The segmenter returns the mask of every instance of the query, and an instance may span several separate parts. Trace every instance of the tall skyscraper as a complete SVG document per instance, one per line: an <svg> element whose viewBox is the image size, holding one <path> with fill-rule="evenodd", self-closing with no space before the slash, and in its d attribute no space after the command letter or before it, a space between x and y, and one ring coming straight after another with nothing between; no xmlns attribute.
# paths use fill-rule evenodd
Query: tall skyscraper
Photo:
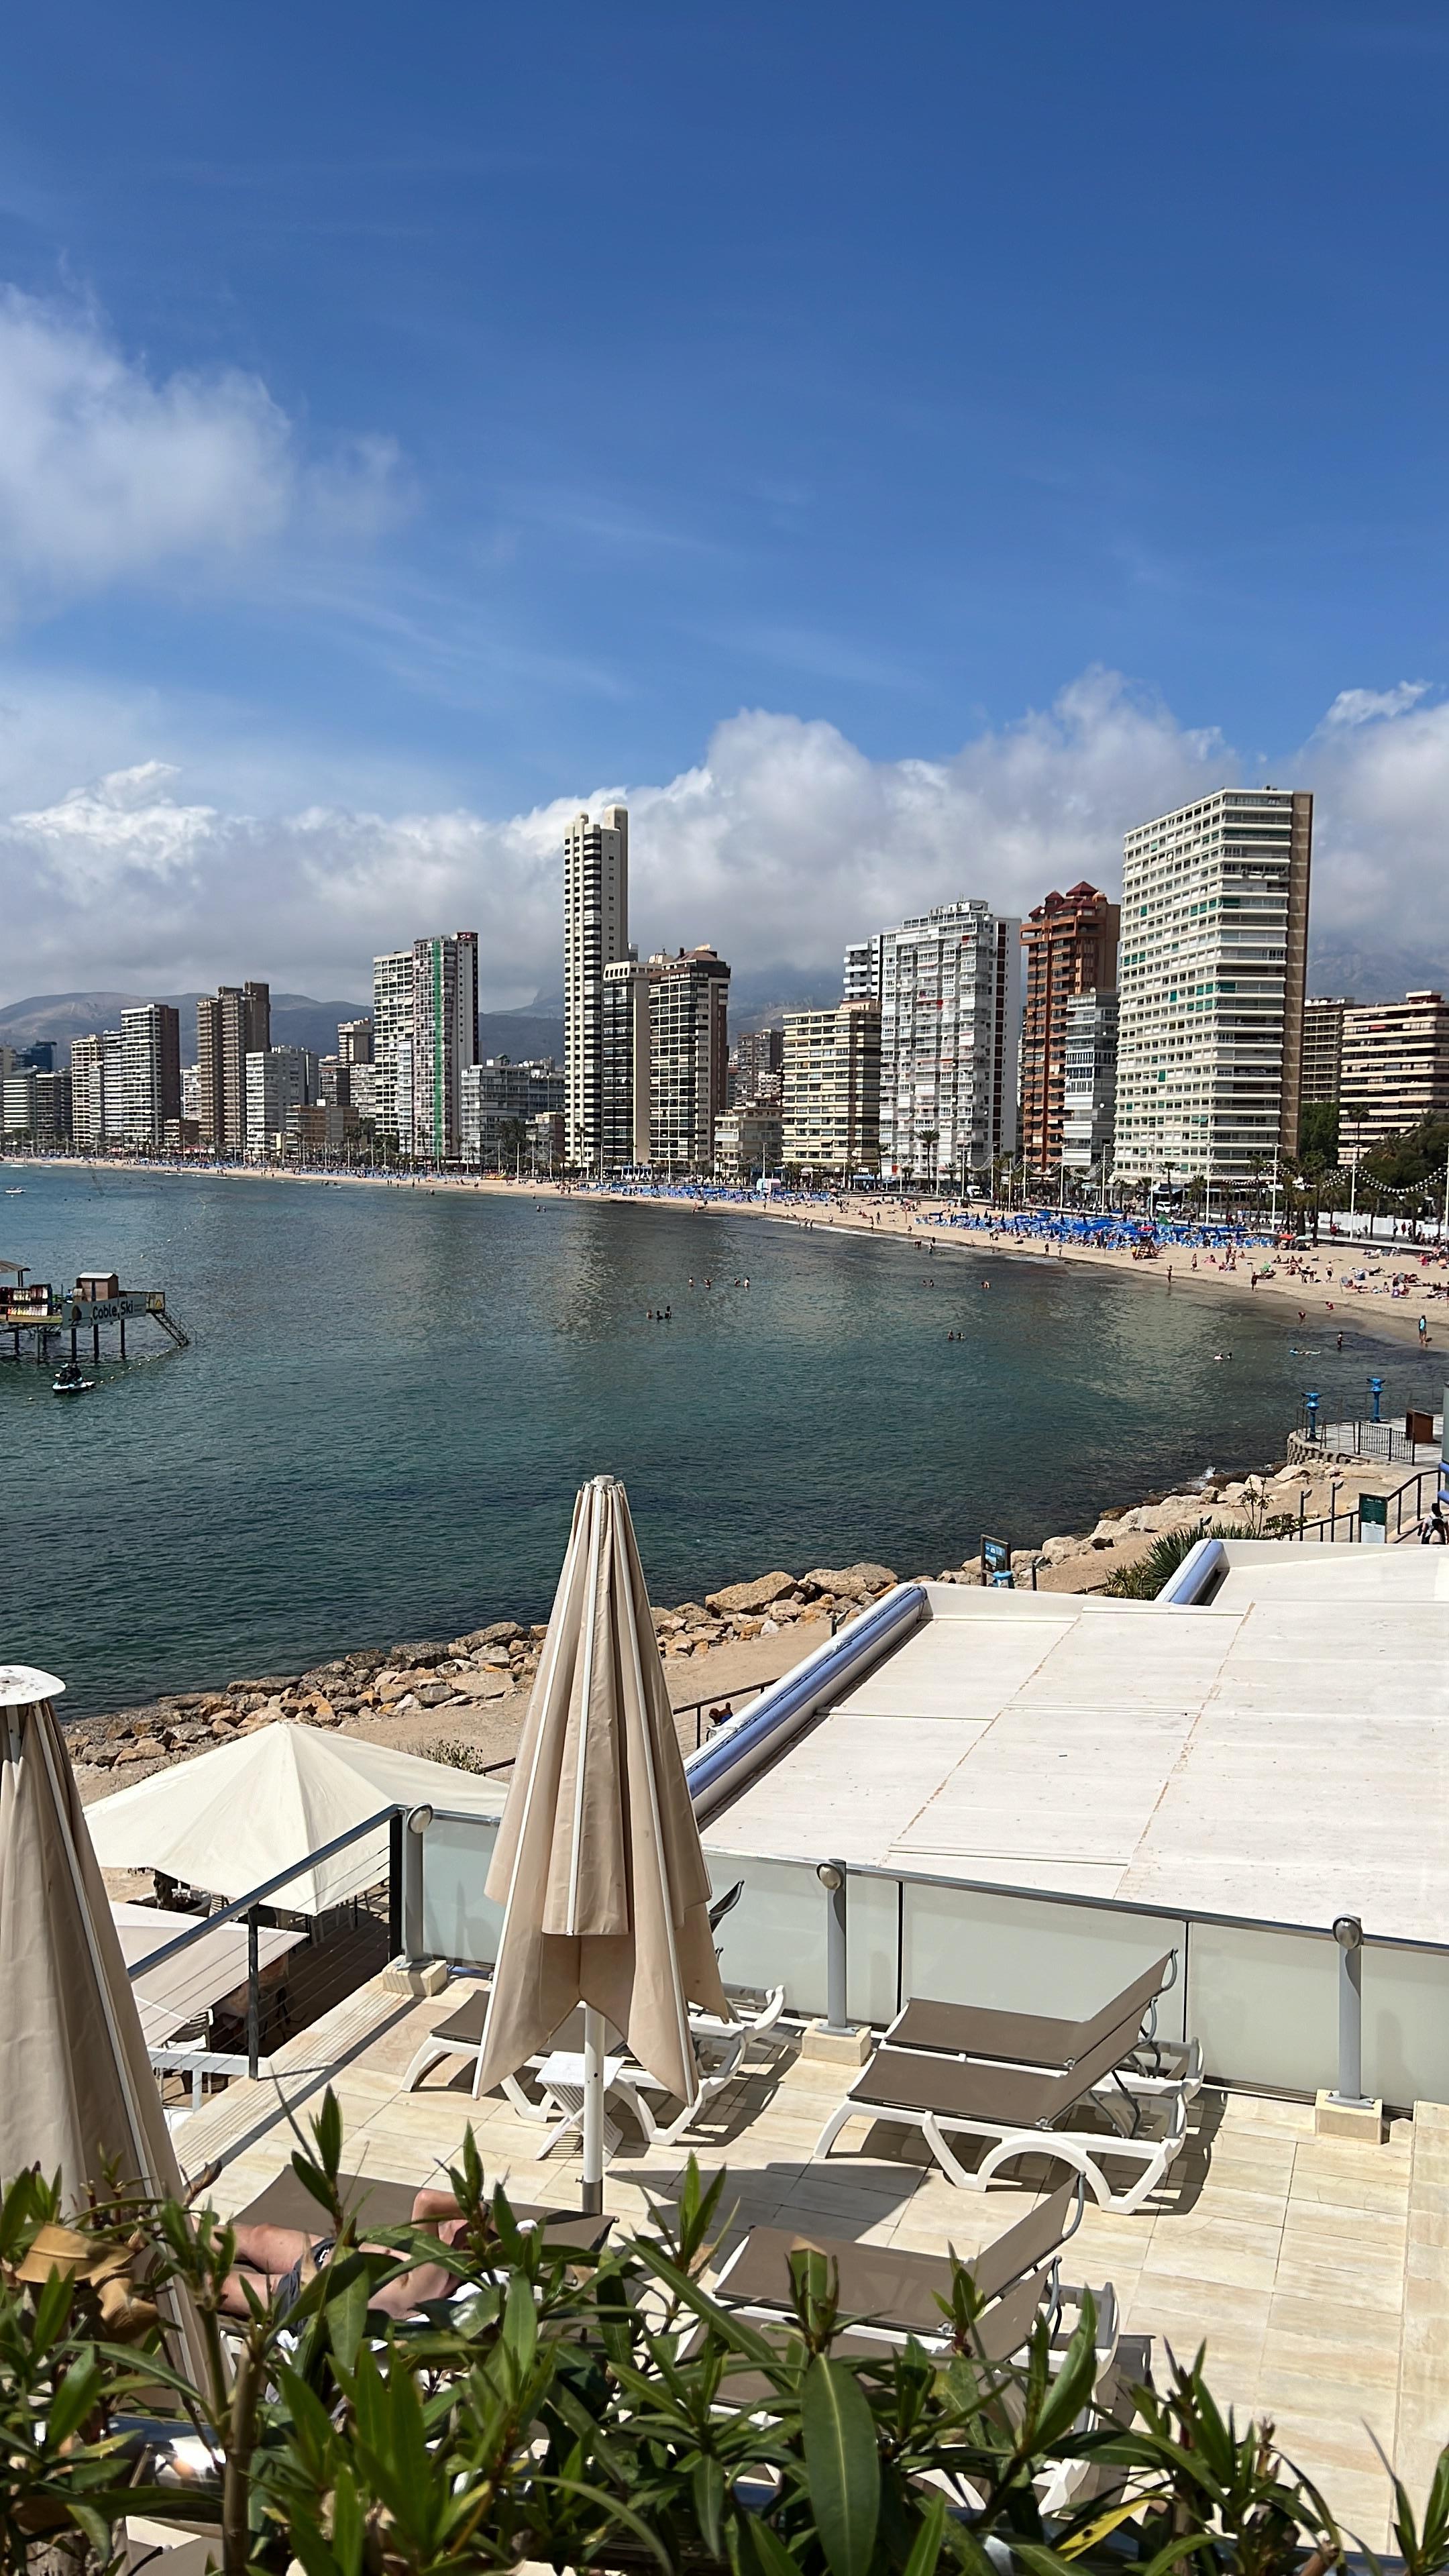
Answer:
<svg viewBox="0 0 1449 2576"><path fill-rule="evenodd" d="M628 955L628 812L624 806L605 807L597 824L583 811L566 828L564 839L565 883L565 1014L566 1148L570 1161L586 1169L597 1169L603 1149L603 983L605 968Z"/></svg>
<svg viewBox="0 0 1449 2576"><path fill-rule="evenodd" d="M240 986L222 986L215 997L203 997L198 1003L199 1120L203 1142L225 1152L241 1152L246 1142L246 1056L270 1049L270 985L249 980Z"/></svg>
<svg viewBox="0 0 1449 2576"><path fill-rule="evenodd" d="M1339 1102L1345 1019L1346 1013L1355 1008L1354 996L1344 997L1308 997L1304 1005L1304 1029L1300 1106Z"/></svg>
<svg viewBox="0 0 1449 2576"><path fill-rule="evenodd" d="M1042 1171L1056 1169L1062 1161L1067 1013L1070 1002L1083 994L1115 988L1120 908L1089 883L1081 880L1064 895L1054 890L1028 915L1020 931L1026 968L1020 1066L1021 1152L1025 1162Z"/></svg>
<svg viewBox="0 0 1449 2576"><path fill-rule="evenodd" d="M478 934L467 931L415 941L412 952L412 1151L431 1161L457 1160L462 1150L461 1073L478 1060Z"/></svg>
<svg viewBox="0 0 1449 2576"><path fill-rule="evenodd" d="M179 1012L176 1007L158 1002L124 1008L121 1014L125 1131L131 1143L159 1145L164 1142L167 1123L181 1118L181 1096Z"/></svg>
<svg viewBox="0 0 1449 2576"><path fill-rule="evenodd" d="M649 961L651 1161L668 1169L708 1172L713 1164L715 1120L726 1105L728 1062L727 1010L730 969L711 947L702 946L693 950L652 956Z"/></svg>
<svg viewBox="0 0 1449 2576"><path fill-rule="evenodd" d="M882 1000L882 936L878 934L871 938L848 944L844 956L843 999L865 999Z"/></svg>
<svg viewBox="0 0 1449 2576"><path fill-rule="evenodd" d="M72 1120L74 1142L84 1150L99 1151L105 1142L105 1041L102 1033L89 1033L73 1039L71 1046Z"/></svg>
<svg viewBox="0 0 1449 2576"><path fill-rule="evenodd" d="M881 1169L884 1176L929 1183L989 1171L995 1157L1015 1153L1017 1137L1017 1063L1021 1021L1020 918L996 915L982 899L964 899L937 907L880 934L881 1040Z"/></svg>
<svg viewBox="0 0 1449 2576"><path fill-rule="evenodd" d="M881 1014L876 1000L861 998L823 1009L785 1015L781 1078L783 1163L848 1179L853 1173L878 1171L880 1156Z"/></svg>
<svg viewBox="0 0 1449 2576"><path fill-rule="evenodd" d="M1244 1182L1277 1153L1296 1153L1300 1099L1313 799L1307 792L1219 791L1127 834L1124 851L1115 1170L1122 1180L1161 1184L1169 1179Z"/></svg>
<svg viewBox="0 0 1449 2576"><path fill-rule="evenodd" d="M371 1017L361 1016L338 1025L338 1059L345 1064L371 1064L374 1060L374 1023Z"/></svg>
<svg viewBox="0 0 1449 2576"><path fill-rule="evenodd" d="M374 959L374 1009L375 1117L378 1136L410 1152L412 1140L412 1061L413 953L410 947ZM399 1050L404 1050L403 1078L400 1083Z"/></svg>
<svg viewBox="0 0 1449 2576"><path fill-rule="evenodd" d="M600 1147L603 1166L607 1171L648 1166L651 1158L651 1058L650 971L631 946L626 955L606 966L603 973L600 1075Z"/></svg>

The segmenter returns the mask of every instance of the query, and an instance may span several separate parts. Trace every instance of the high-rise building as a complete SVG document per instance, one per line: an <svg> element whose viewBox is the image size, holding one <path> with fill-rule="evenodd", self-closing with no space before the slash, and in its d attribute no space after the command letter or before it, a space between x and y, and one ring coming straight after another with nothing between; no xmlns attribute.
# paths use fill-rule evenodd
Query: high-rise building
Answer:
<svg viewBox="0 0 1449 2576"><path fill-rule="evenodd" d="M37 1126L37 1075L32 1067L13 1069L0 1078L0 1129L5 1136L33 1140Z"/></svg>
<svg viewBox="0 0 1449 2576"><path fill-rule="evenodd" d="M600 1066L600 1156L604 1170L646 1167L651 1159L651 1050L650 971L631 946L625 955L606 966L603 973Z"/></svg>
<svg viewBox="0 0 1449 2576"><path fill-rule="evenodd" d="M608 806L595 824L586 812L579 813L565 830L565 1017L566 1139L569 1160L586 1169L597 1169L603 1149L603 998L605 969L628 953L628 812L624 806Z"/></svg>
<svg viewBox="0 0 1449 2576"><path fill-rule="evenodd" d="M535 1121L563 1117L565 1078L550 1060L514 1062L504 1056L464 1068L461 1079L462 1159L480 1169L516 1169L521 1161L526 1162ZM563 1149L560 1138L553 1159L559 1160Z"/></svg>
<svg viewBox="0 0 1449 2576"><path fill-rule="evenodd" d="M848 1178L858 1172L878 1172L880 1159L881 1011L874 999L856 999L823 1009L786 1014L781 1075L782 1158L786 1166Z"/></svg>
<svg viewBox="0 0 1449 2576"><path fill-rule="evenodd" d="M761 1095L761 1086L781 1074L784 1061L785 1032L783 1028L769 1027L744 1033L737 1038L734 1049L734 1095L737 1100L748 1103Z"/></svg>
<svg viewBox="0 0 1449 2576"><path fill-rule="evenodd" d="M1021 1151L1024 1161L1040 1171L1055 1170L1062 1161L1066 1032L1068 1004L1086 992L1115 988L1120 910L1102 891L1083 880L1063 894L1052 890L1021 925L1025 978L1020 1066Z"/></svg>
<svg viewBox="0 0 1449 2576"><path fill-rule="evenodd" d="M20 1069L30 1068L39 1073L54 1073L57 1041L49 1039L42 1039L31 1042L16 1053L16 1066Z"/></svg>
<svg viewBox="0 0 1449 2576"><path fill-rule="evenodd" d="M374 959L374 1009L375 1117L379 1136L410 1151L412 1140L412 1059L413 953L411 948L382 955ZM405 1050L405 1080L400 1079L399 1050Z"/></svg>
<svg viewBox="0 0 1449 2576"><path fill-rule="evenodd" d="M651 1161L668 1169L707 1171L713 1166L715 1120L726 1105L728 1058L727 1008L730 968L709 946L673 954L658 953L649 959Z"/></svg>
<svg viewBox="0 0 1449 2576"><path fill-rule="evenodd" d="M344 1064L372 1063L374 1059L374 1022L370 1016L360 1016L338 1026L338 1057Z"/></svg>
<svg viewBox="0 0 1449 2576"><path fill-rule="evenodd" d="M1115 1129L1116 1073L1118 1037L1118 997L1116 991L1097 988L1067 1001L1065 1023L1061 1164L1070 1172L1083 1176L1095 1171L1105 1178L1112 1170Z"/></svg>
<svg viewBox="0 0 1449 2576"><path fill-rule="evenodd" d="M179 1009L166 1003L147 1003L124 1008L121 1014L125 1132L130 1143L162 1145L167 1125L181 1116L181 1083Z"/></svg>
<svg viewBox="0 0 1449 2576"><path fill-rule="evenodd" d="M1247 1181L1278 1153L1297 1152L1313 802L1308 792L1218 791L1126 834L1124 850L1115 1170L1126 1182Z"/></svg>
<svg viewBox="0 0 1449 2576"><path fill-rule="evenodd" d="M413 948L412 1057L413 1098L412 1151L433 1162L456 1160L462 1151L461 1073L478 1060L478 945L476 932L467 931L417 940Z"/></svg>
<svg viewBox="0 0 1449 2576"><path fill-rule="evenodd" d="M720 1181L743 1186L756 1178L778 1173L784 1158L783 1123L779 1108L770 1102L737 1102L720 1114L715 1123L715 1166Z"/></svg>
<svg viewBox="0 0 1449 2576"><path fill-rule="evenodd" d="M203 997L198 1003L199 1118L203 1142L225 1153L240 1153L245 1145L247 1125L246 1062L248 1055L269 1050L271 1041L269 984L249 980L240 986L220 986L215 997Z"/></svg>
<svg viewBox="0 0 1449 2576"><path fill-rule="evenodd" d="M1310 997L1305 1000L1300 1107L1322 1102L1337 1103L1339 1096L1345 1013L1355 1007L1354 997Z"/></svg>
<svg viewBox="0 0 1449 2576"><path fill-rule="evenodd" d="M108 1147L128 1142L128 1098L124 1038L119 1030L106 1030L101 1037L104 1064L103 1097L104 1106L103 1139Z"/></svg>
<svg viewBox="0 0 1449 2576"><path fill-rule="evenodd" d="M843 996L845 1000L860 999L873 999L879 1002L882 997L882 935L878 934L867 940L849 943L844 955Z"/></svg>
<svg viewBox="0 0 1449 2576"><path fill-rule="evenodd" d="M318 1058L310 1051L292 1044L249 1053L245 1061L246 1115L245 1150L249 1157L261 1157L281 1152L287 1133L289 1111L315 1103L318 1090Z"/></svg>
<svg viewBox="0 0 1449 2576"><path fill-rule="evenodd" d="M982 899L962 899L917 916L880 935L881 1037L881 1169L884 1176L928 1183L989 1170L996 1156L1014 1154L1017 1140L1017 1065L1020 1031L1020 918L996 915Z"/></svg>
<svg viewBox="0 0 1449 2576"><path fill-rule="evenodd" d="M106 1134L105 1115L105 1042L102 1033L91 1033L74 1038L71 1045L72 1124L74 1140L83 1150L98 1151L103 1148Z"/></svg>
<svg viewBox="0 0 1449 2576"><path fill-rule="evenodd" d="M1428 1120L1449 1117L1449 1002L1434 990L1411 991L1401 1003L1344 1009L1341 1059L1339 1159L1352 1164L1387 1140Z"/></svg>

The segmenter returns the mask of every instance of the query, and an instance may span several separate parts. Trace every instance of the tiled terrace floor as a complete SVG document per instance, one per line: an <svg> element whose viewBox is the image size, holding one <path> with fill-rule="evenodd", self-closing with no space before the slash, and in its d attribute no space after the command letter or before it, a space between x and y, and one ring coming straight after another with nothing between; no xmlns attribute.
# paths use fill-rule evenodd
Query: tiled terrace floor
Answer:
<svg viewBox="0 0 1449 2576"><path fill-rule="evenodd" d="M1375 2547L1387 2539L1388 2486L1371 2434L1395 2462L1418 2502L1449 2418L1449 2110L1424 2104L1379 2147L1315 2137L1309 2106L1206 2091L1155 2205L1128 2217L1089 2207L1064 2266L1071 2279L1115 2283L1126 2329L1164 2339L1185 2356L1206 2340L1213 2391L1240 2414L1271 2415L1286 2453L1322 2486L1342 2522ZM694 2144L704 2167L729 2166L738 2225L771 2221L968 2256L1028 2205L1019 2189L963 2194L937 2172L913 2132L851 2126L825 2165L809 2163L814 2137L849 2080L842 2070L799 2057L789 2042L756 2046L742 2080L708 2107ZM453 2157L471 2118L489 2174L523 2198L569 2205L578 2194L578 2155L567 2146L536 2162L538 2135L500 2097L472 2101L467 2070L448 2060L411 2096L400 2091L404 2071L427 2029L459 2003L457 1984L443 1997L415 2004L371 1986L275 2060L285 2095L303 2112L330 2074L345 2113L347 2168L420 2183ZM241 2085L203 2109L177 2140L191 2171L219 2151L230 2154L212 2197L224 2212L241 2208L287 2161L293 2146L273 2087ZM605 2180L605 2205L627 2224L650 2195L668 2197L683 2172L687 2148L643 2153L629 2128Z"/></svg>

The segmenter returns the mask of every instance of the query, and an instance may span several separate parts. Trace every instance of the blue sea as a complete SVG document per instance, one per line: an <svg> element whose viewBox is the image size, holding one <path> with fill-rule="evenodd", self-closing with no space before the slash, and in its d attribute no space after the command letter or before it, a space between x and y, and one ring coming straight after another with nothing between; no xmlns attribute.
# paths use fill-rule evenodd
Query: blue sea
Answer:
<svg viewBox="0 0 1449 2576"><path fill-rule="evenodd" d="M10 1165L0 1206L0 1255L62 1285L84 1269L117 1270L124 1286L160 1286L193 1340L184 1352L138 1322L128 1368L104 1367L97 1393L64 1404L37 1367L0 1365L0 1659L37 1663L66 1679L70 1715L304 1665L350 1647L454 1634L496 1617L546 1617L580 1480L605 1470L625 1479L654 1600L669 1604L763 1571L876 1559L902 1573L935 1573L975 1550L985 1529L1023 1546L1213 1467L1247 1469L1281 1454L1305 1384L1321 1389L1328 1417L1362 1411L1369 1370L1387 1377L1386 1409L1438 1403L1439 1360L1348 1331L1346 1352L1278 1308L1167 1291L1161 1268L1127 1276L945 1248L933 1260L901 1244L680 1207Z"/></svg>

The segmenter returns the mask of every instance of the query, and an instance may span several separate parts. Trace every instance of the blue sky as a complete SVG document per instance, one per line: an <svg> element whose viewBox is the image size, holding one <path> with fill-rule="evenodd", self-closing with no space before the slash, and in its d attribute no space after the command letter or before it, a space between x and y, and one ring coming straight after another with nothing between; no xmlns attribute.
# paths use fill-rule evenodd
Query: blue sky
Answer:
<svg viewBox="0 0 1449 2576"><path fill-rule="evenodd" d="M1029 901L1072 859L1108 875L1123 826L1206 775L1289 767L1320 789L1323 919L1375 920L1432 852L1445 789L1444 270L1449 19L1422 6L833 6L493 5L101 8L11 18L0 128L0 720L0 890L13 924L0 987L232 971L261 901L278 980L357 973L371 942L433 925L404 911L469 900L491 930L496 999L549 983L555 807L620 789L653 821L639 858L644 938L721 935L744 956L832 956L864 907L970 891Z"/></svg>

